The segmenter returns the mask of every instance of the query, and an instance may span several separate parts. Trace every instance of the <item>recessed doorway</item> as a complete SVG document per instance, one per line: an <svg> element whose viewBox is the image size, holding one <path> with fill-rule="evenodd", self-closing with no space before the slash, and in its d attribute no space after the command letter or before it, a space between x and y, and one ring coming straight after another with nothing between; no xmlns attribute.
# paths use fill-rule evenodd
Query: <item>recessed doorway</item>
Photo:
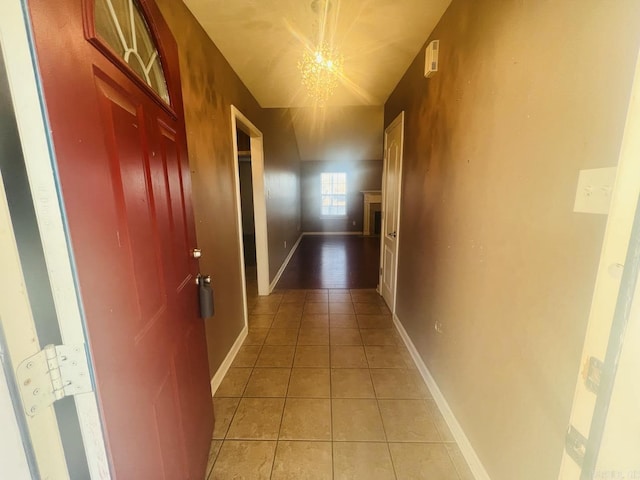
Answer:
<svg viewBox="0 0 640 480"><path fill-rule="evenodd" d="M247 279L244 271L248 266L250 271L255 267L257 287L257 294L262 296L270 294L269 279L268 248L264 170L263 135L254 124L236 108L232 105L231 112L233 144L235 161L234 166L236 186L236 203L238 219L238 240L241 247L241 267L243 278L243 285L245 306L245 320L247 316Z"/></svg>

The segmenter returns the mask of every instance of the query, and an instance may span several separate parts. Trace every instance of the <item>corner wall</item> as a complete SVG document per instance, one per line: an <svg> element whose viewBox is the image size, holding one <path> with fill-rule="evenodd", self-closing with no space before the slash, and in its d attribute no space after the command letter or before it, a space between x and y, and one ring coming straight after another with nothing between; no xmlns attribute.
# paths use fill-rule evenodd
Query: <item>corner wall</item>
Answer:
<svg viewBox="0 0 640 480"><path fill-rule="evenodd" d="M265 172L268 223L267 227L269 248L269 281L273 282L280 268L301 234L300 181L300 162L297 144L290 109L264 109L264 126Z"/></svg>
<svg viewBox="0 0 640 480"><path fill-rule="evenodd" d="M579 170L616 165L640 35L640 3L634 0L578 2L574 1L454 0L430 38L440 40L440 70L430 81L423 78L424 50L418 55L385 105L385 126L404 109L406 113L398 277L397 314L493 480L556 480L577 376L606 217L572 212ZM434 331L435 321L442 322L443 334Z"/></svg>
<svg viewBox="0 0 640 480"><path fill-rule="evenodd" d="M275 179L285 175L295 183L299 177L297 152L290 148L283 151L277 145L296 143L290 118L282 117L272 126L273 114L261 108L182 1L170 0L155 0L178 43L189 157L192 177L192 191L198 243L203 252L200 264L202 273L211 274L216 302L216 315L206 323L210 374L214 375L244 326L244 321L240 259L241 246L238 241L238 222L235 197L234 159L231 126L231 105L235 106L264 134L265 187L270 188ZM270 253L277 249L271 242L273 238L292 235L287 226L300 223L299 212L290 208L273 223L271 217L274 213L268 203L267 221L269 230ZM280 202L300 203L297 189L281 193ZM275 255L270 266L270 278L277 272L279 255Z"/></svg>

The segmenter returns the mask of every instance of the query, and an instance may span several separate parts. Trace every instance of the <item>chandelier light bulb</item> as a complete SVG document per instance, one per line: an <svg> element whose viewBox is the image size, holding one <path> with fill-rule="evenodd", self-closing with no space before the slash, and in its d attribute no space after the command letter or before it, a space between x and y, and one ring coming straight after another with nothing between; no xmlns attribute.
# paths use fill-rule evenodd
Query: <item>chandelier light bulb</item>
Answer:
<svg viewBox="0 0 640 480"><path fill-rule="evenodd" d="M324 105L328 99L334 93L339 81L339 78L342 73L343 57L326 43L321 43L314 51L305 51L301 59L298 64L298 69L301 71L302 83L306 88L310 96L320 105Z"/></svg>

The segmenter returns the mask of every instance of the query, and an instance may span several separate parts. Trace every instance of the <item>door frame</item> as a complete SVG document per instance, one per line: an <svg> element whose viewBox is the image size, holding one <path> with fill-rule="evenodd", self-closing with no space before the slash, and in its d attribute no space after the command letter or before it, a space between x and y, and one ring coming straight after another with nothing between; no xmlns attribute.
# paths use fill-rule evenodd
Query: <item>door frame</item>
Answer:
<svg viewBox="0 0 640 480"><path fill-rule="evenodd" d="M69 478L69 474L63 448L61 434L54 409L50 407L43 410L36 416L30 418L24 413L18 390L18 382L16 376L16 366L24 359L37 353L40 349L40 343L32 340L37 338L37 332L25 286L25 282L18 250L18 246L13 227L1 172L0 173L0 262L2 269L0 276L0 364L0 374L4 379L0 386L3 391L0 400L0 417L3 427L0 444L0 463L17 468L31 470L34 478L44 477ZM1 459L13 455L9 463Z"/></svg>
<svg viewBox="0 0 640 480"><path fill-rule="evenodd" d="M232 104L231 109L231 131L233 143L235 196L237 218L241 273L245 315L245 326L248 320L244 252L243 247L242 214L238 157L237 132L239 127L250 136L250 141L253 193L256 252L258 294L262 296L270 295L268 243L264 166L263 133L238 109Z"/></svg>
<svg viewBox="0 0 640 480"><path fill-rule="evenodd" d="M389 132L399 124L401 129L400 148L400 157L398 167L397 215L398 223L396 230L396 249L393 268L394 286L392 294L393 299L392 303L389 307L392 314L395 314L396 303L399 241L400 241L400 214L401 210L403 161L404 149L405 117L405 112L403 111L384 129L384 147L383 166L382 189L382 211L380 245L380 267L379 276L378 293L382 296L383 270L384 244L387 217L385 209L387 192L385 187L386 182L388 155L388 138Z"/></svg>
<svg viewBox="0 0 640 480"><path fill-rule="evenodd" d="M63 342L69 344L86 344L85 324L77 284L76 272L71 252L71 247L53 152L39 74L37 70L34 50L25 0L4 0L0 5L0 34L22 148L43 248L56 311L57 320ZM96 395L94 391L74 397L80 425L82 439L92 480L111 478ZM7 336L8 349L24 349L24 344L18 339L29 334L31 349L38 348L37 338L27 322L16 322L15 335ZM49 427L48 435L58 429L56 424ZM59 452L56 461L64 460L63 452ZM87 348L92 375L93 371L90 352ZM13 358L14 367L23 360ZM12 282L20 282L14 274ZM36 436L42 435L44 431L36 432ZM35 444L34 433L32 429L32 439Z"/></svg>
<svg viewBox="0 0 640 480"><path fill-rule="evenodd" d="M621 144L615 182L611 196L611 200L595 284L580 365L584 367L590 356L605 361L619 295L628 282L637 280L629 275L624 275L623 269L630 269L633 265L626 265L634 220L638 212L638 199L640 195L640 137L637 133L640 129L640 54L636 61L635 73L630 94L626 123ZM599 446L600 438L590 438L593 418L597 411L596 406L598 397L587 388L580 371L578 373L569 423L590 440L585 457L587 464L593 467L597 464L598 449L593 448L595 441ZM579 478L582 470L564 450L558 478L561 480ZM601 436L602 432L595 431L595 436Z"/></svg>
<svg viewBox="0 0 640 480"><path fill-rule="evenodd" d="M38 476L38 467L25 423L19 424L23 416L20 411L15 397L16 383L14 378L12 366L8 358L8 354L2 332L0 330L0 430L2 434L0 438L0 470L9 478L17 480L28 480ZM5 201L0 197L0 203ZM0 208L5 208L2 204ZM0 319L1 326L2 318Z"/></svg>

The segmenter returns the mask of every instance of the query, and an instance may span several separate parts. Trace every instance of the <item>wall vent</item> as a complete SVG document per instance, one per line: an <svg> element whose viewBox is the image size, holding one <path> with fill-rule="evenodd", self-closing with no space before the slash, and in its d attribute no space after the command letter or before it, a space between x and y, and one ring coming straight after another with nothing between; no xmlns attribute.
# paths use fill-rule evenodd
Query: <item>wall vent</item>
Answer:
<svg viewBox="0 0 640 480"><path fill-rule="evenodd" d="M426 49L425 54L425 67L424 76L428 78L432 77L438 70L439 41L440 40L435 40L430 42Z"/></svg>

